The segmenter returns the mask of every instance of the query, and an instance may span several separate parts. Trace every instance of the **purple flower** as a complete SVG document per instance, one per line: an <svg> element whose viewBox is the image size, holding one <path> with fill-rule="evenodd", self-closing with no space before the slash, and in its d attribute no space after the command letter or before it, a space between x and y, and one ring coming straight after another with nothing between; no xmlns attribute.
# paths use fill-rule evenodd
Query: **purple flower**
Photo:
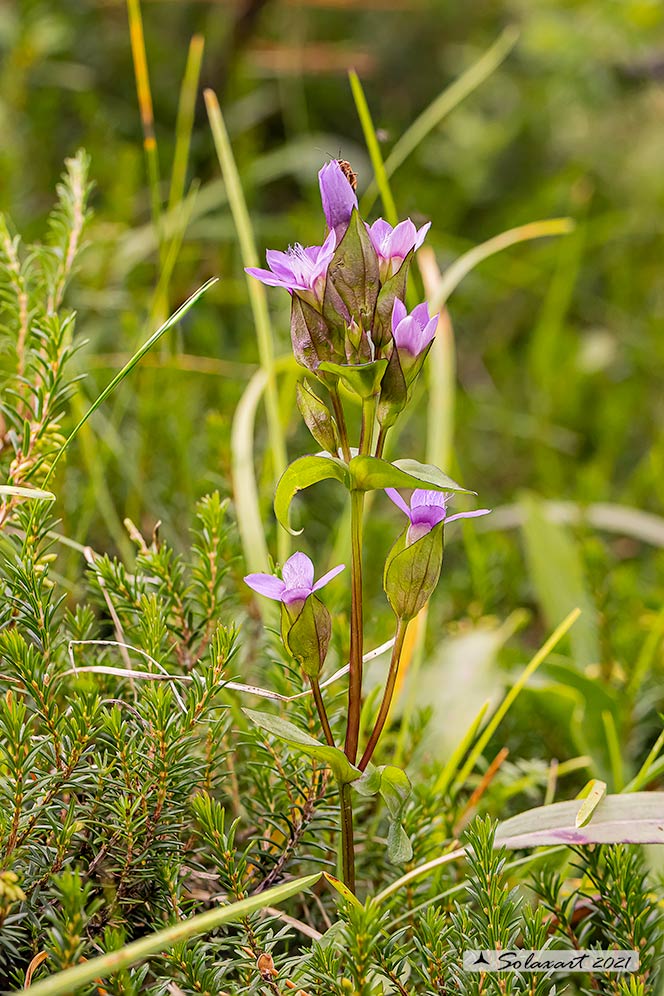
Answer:
<svg viewBox="0 0 664 996"><path fill-rule="evenodd" d="M384 281L398 271L407 255L413 250L419 249L423 242L430 227L431 223L427 223L418 230L413 222L409 218L401 222L394 228L387 222L381 218L368 227L370 238L379 258L381 280Z"/></svg>
<svg viewBox="0 0 664 996"><path fill-rule="evenodd" d="M323 587L344 569L346 565L339 565L327 573L314 584L314 566L310 558L302 552L296 552L284 564L282 570L282 578L267 574L259 573L250 574L244 578L245 583L256 592L274 600L279 601L287 605L304 600L310 595Z"/></svg>
<svg viewBox="0 0 664 996"><path fill-rule="evenodd" d="M413 358L419 357L426 349L434 338L438 322L438 315L430 317L427 304L423 303L415 307L409 316L405 304L399 299L395 297L392 314L392 335L402 360L404 352Z"/></svg>
<svg viewBox="0 0 664 996"><path fill-rule="evenodd" d="M307 298L313 295L314 300L319 302L323 299L327 270L336 248L336 236L332 230L322 246L304 247L297 243L286 251L267 250L266 257L270 270L252 267L246 268L246 272L253 276L268 286L283 287L291 293L296 292Z"/></svg>
<svg viewBox="0 0 664 996"><path fill-rule="evenodd" d="M408 516L410 523L408 537L409 545L422 537L443 520L447 523L459 519L481 516L490 513L490 509L479 509L466 512L457 513L451 516L447 516L447 504L454 494L433 490L415 489L412 493L409 506L396 489L388 488L386 492L389 498Z"/></svg>
<svg viewBox="0 0 664 996"><path fill-rule="evenodd" d="M335 232L339 241L347 229L353 209L358 207L357 197L353 188L337 160L333 159L322 167L318 174L322 205L327 223L330 230Z"/></svg>

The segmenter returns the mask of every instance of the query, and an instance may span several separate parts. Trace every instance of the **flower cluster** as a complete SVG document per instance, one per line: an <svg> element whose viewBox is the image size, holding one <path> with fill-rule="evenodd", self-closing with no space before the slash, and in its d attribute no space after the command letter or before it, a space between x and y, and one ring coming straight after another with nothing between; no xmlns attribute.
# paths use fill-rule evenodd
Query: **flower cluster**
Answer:
<svg viewBox="0 0 664 996"><path fill-rule="evenodd" d="M304 247L297 243L284 252L269 249L266 256L269 269L247 268L247 272L269 286L284 287L292 296L291 335L295 356L302 365L325 382L344 376L344 368L380 364L376 369L362 371L377 387L378 421L389 427L406 404L408 393L421 368L436 331L437 318L430 316L426 304L420 304L408 315L405 298L408 269L412 254L422 245L430 226L429 222L418 229L410 218L393 227L381 218L369 225L360 219L355 191L340 163L334 159L320 169L319 180L322 205L329 233L321 246Z"/></svg>

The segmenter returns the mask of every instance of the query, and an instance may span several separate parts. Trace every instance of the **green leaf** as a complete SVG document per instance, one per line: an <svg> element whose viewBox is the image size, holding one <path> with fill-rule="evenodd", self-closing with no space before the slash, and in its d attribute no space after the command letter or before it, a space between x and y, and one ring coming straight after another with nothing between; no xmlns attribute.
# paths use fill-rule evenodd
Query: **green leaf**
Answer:
<svg viewBox="0 0 664 996"><path fill-rule="evenodd" d="M319 364L318 370L337 376L351 392L358 394L363 399L367 399L376 395L379 391L382 378L388 363L387 358L361 364L339 364L325 361Z"/></svg>
<svg viewBox="0 0 664 996"><path fill-rule="evenodd" d="M295 531L290 528L288 520L288 515L291 503L296 493L326 479L335 479L348 488L349 484L348 468L345 463L337 458L329 456L305 456L296 460L289 466L281 477L277 485L274 502L274 509L277 520L286 529L294 535L300 534L301 530Z"/></svg>
<svg viewBox="0 0 664 996"><path fill-rule="evenodd" d="M321 872L281 884L243 900L209 910L201 914L183 919L172 925L96 958L92 958L74 967L58 973L31 986L31 996L68 996L83 986L135 965L184 941L207 934L224 924L237 922L258 911L276 905L316 884L320 880Z"/></svg>
<svg viewBox="0 0 664 996"><path fill-rule="evenodd" d="M312 678L317 678L323 667L328 651L331 634L331 619L329 611L316 595L312 594L304 602L300 611L294 620L290 620L289 607L282 604L282 636L285 644L306 675Z"/></svg>
<svg viewBox="0 0 664 996"><path fill-rule="evenodd" d="M281 717L248 709L242 709L248 718L257 726L305 754L321 761L332 770L337 780L344 784L352 782L361 777L361 771L351 764L344 753L339 749L319 742L308 733Z"/></svg>
<svg viewBox="0 0 664 996"><path fill-rule="evenodd" d="M639 792L622 795L606 795L597 805L589 823L584 826L577 826L579 811L578 800L558 803L529 810L500 823L497 829L495 841L496 845L512 849L528 848L542 845L604 843L664 843L664 792Z"/></svg>
<svg viewBox="0 0 664 996"><path fill-rule="evenodd" d="M392 819L399 819L401 815L406 802L411 794L411 784L407 774L403 769L392 765L385 765L381 771L380 794L385 802Z"/></svg>
<svg viewBox="0 0 664 996"><path fill-rule="evenodd" d="M328 872L323 872L323 876L327 881L343 899L359 909L363 909L362 903L357 898L353 892L340 880Z"/></svg>
<svg viewBox="0 0 664 996"><path fill-rule="evenodd" d="M396 821L391 823L388 831L387 842L388 857L391 863L401 865L411 860L413 853L411 841L402 826L400 822Z"/></svg>
<svg viewBox="0 0 664 996"><path fill-rule="evenodd" d="M367 797L371 797L375 796L379 793L381 784L381 768L376 766L369 762L361 778L354 783L354 789L361 795Z"/></svg>
<svg viewBox="0 0 664 996"><path fill-rule="evenodd" d="M388 488L420 488L463 493L474 493L462 487L436 467L410 459L401 459L392 463L375 457L363 455L352 458L349 467L353 487L358 490L367 491Z"/></svg>
<svg viewBox="0 0 664 996"><path fill-rule="evenodd" d="M607 786L606 782L598 780L592 780L587 787L587 792L579 809L575 821L576 828L585 826L591 819L598 805L606 795L607 790Z"/></svg>
<svg viewBox="0 0 664 996"><path fill-rule="evenodd" d="M371 328L379 289L379 269L378 258L364 223L357 209L353 209L348 228L337 248L329 266L322 313L330 324L338 327L340 316L352 318L365 329Z"/></svg>

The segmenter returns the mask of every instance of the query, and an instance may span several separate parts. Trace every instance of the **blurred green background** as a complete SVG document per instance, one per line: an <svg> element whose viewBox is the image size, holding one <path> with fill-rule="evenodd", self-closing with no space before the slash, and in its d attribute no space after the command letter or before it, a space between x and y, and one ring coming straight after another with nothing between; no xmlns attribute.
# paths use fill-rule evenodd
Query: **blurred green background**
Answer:
<svg viewBox="0 0 664 996"><path fill-rule="evenodd" d="M126 6L122 0L25 1L0 8L0 207L27 238L39 237L64 158L83 145L92 157L95 215L70 303L78 310L78 333L90 341L78 360L85 377L74 407L81 412L150 332L165 305L171 311L210 275L221 278L156 355L142 365L83 433L59 486L63 533L100 550L131 551L122 522L127 515L148 535L158 519L174 542L186 543L194 499L214 487L231 491L231 416L259 360L242 262L201 94L204 86L216 90L230 134L259 248L318 243L323 231L315 172L329 156L350 159L365 190L372 175L346 73L353 66L362 80L384 155L426 107L484 54L507 28L519 36L501 65L433 128L396 171L391 186L401 215L433 222L429 239L442 269L472 246L519 224L565 214L576 221L572 235L519 245L487 260L464 280L449 302L456 339L455 457L449 469L497 512L449 547L445 582L432 607L429 641L430 688L440 688L439 664L448 678L487 689L504 681L492 661L510 629L529 624L523 638L532 646L577 603L586 610L562 658L542 671L539 686L523 694L503 733L517 752L565 756L590 749L620 788L660 725L664 573L664 521L659 517L664 486L664 285L661 274L664 191L664 7L659 0L482 0L467 4L421 0L264 0L252 3L147 0L141 5L164 201L174 153L178 104L191 36L201 34L204 47L187 180L199 184L164 300L154 300L162 268L151 213ZM311 449L293 404L294 378L279 381L290 457ZM424 458L425 391L418 410L403 428L393 454ZM258 415L257 466L272 553L271 468L264 460L265 419ZM289 352L287 295L270 294L278 356ZM307 538L317 548L331 532L326 507L313 495ZM378 576L369 583L376 640L388 635ZM382 551L384 524L395 513L376 501L368 541ZM611 722L627 757L622 774L611 756ZM555 524L542 500L571 503L553 510L569 524ZM503 667L524 658L518 648L501 656ZM78 562L74 553L62 573L75 580ZM497 626L523 607L529 616Z"/></svg>

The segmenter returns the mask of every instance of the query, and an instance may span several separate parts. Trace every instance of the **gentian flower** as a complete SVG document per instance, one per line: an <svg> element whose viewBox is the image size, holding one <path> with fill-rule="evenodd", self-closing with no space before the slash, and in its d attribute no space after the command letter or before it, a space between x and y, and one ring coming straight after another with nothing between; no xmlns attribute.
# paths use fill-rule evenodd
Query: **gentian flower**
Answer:
<svg viewBox="0 0 664 996"><path fill-rule="evenodd" d="M409 506L396 489L388 488L385 492L398 508L406 514L410 522L408 537L409 544L414 543L441 522L448 523L457 519L482 516L487 514L492 510L486 509L478 509L466 512L462 512L447 516L447 504L454 494L435 490L415 489L412 493Z"/></svg>
<svg viewBox="0 0 664 996"><path fill-rule="evenodd" d="M358 207L357 196L346 175L337 160L333 159L322 167L318 174L322 205L328 228L336 234L339 243L348 226L353 209Z"/></svg>
<svg viewBox="0 0 664 996"><path fill-rule="evenodd" d="M285 252L274 250L267 250L266 257L270 270L251 267L246 268L246 272L267 285L286 288L291 294L296 292L313 303L322 302L324 293L327 271L336 247L336 234L331 231L322 246L304 247L297 243Z"/></svg>
<svg viewBox="0 0 664 996"><path fill-rule="evenodd" d="M378 256L380 268L380 275L383 282L399 270L404 260L412 250L416 250L420 248L432 223L427 223L418 230L412 220L406 219L393 228L388 222L380 218L371 225L367 226L370 238Z"/></svg>
<svg viewBox="0 0 664 996"><path fill-rule="evenodd" d="M406 367L409 359L418 358L427 348L433 340L437 328L438 316L430 317L427 304L423 303L415 307L409 316L405 304L399 299L395 297L392 313L392 335L401 360L406 360Z"/></svg>
<svg viewBox="0 0 664 996"><path fill-rule="evenodd" d="M250 574L244 578L245 583L256 592L274 600L279 601L288 606L305 600L313 593L319 590L346 568L344 564L335 567L314 583L314 566L310 558L302 552L296 552L284 564L282 570L282 578L263 573Z"/></svg>

